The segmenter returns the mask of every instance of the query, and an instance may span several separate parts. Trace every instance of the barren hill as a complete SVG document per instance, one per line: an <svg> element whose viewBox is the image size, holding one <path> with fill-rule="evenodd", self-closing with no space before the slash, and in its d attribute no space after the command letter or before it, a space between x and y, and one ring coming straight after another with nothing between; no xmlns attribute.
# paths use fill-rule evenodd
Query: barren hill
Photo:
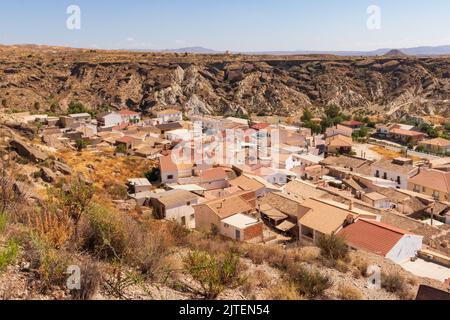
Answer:
<svg viewBox="0 0 450 320"><path fill-rule="evenodd" d="M419 58L405 56L363 57L344 57L313 55L307 56L263 56L218 54L214 55L138 52L82 50L40 46L0 46L0 98L3 107L18 110L64 110L71 101L80 101L91 108L107 104L117 108L127 107L143 111L148 111L168 105L178 105L191 112L201 112L215 114L233 114L251 113L263 115L297 115L306 107L318 110L327 104L336 104L353 113L390 115L394 117L437 114L450 116L450 57Z"/></svg>

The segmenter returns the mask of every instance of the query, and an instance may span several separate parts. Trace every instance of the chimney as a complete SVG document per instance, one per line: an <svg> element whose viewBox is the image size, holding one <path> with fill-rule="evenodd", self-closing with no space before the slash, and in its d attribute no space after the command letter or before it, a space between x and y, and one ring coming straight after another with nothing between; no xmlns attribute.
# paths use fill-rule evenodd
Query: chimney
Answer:
<svg viewBox="0 0 450 320"><path fill-rule="evenodd" d="M349 211L353 211L353 207L354 205L352 200L349 205Z"/></svg>

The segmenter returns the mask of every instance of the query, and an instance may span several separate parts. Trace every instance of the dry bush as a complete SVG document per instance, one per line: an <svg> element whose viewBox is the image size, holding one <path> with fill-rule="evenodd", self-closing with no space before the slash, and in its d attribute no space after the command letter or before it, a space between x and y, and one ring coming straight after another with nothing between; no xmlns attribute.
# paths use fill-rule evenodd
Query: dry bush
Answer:
<svg viewBox="0 0 450 320"><path fill-rule="evenodd" d="M126 231L127 226L133 225L133 221L130 219L127 220L125 216L117 212L104 207L98 204L95 204L91 206L86 218L81 222L80 231L80 243L82 248L88 251L98 258L110 260L113 259L121 259L127 254L129 233Z"/></svg>
<svg viewBox="0 0 450 320"><path fill-rule="evenodd" d="M340 285L338 290L339 292L339 298L343 300L361 300L364 298L360 290L353 286L347 285Z"/></svg>
<svg viewBox="0 0 450 320"><path fill-rule="evenodd" d="M352 263L355 268L353 274L355 277L356 278L366 277L368 276L367 271L368 271L369 263L364 259L358 256L353 260L353 263Z"/></svg>
<svg viewBox="0 0 450 320"><path fill-rule="evenodd" d="M70 256L63 250L56 250L52 245L47 243L36 235L31 233L23 240L24 254L25 259L30 262L30 268L36 272L37 277L40 281L39 285L40 289L44 291L50 289L54 286L58 286L62 287L66 283L67 277L67 269L70 264Z"/></svg>
<svg viewBox="0 0 450 320"><path fill-rule="evenodd" d="M194 251L189 254L184 260L186 272L199 284L200 289L190 288L191 291L204 298L209 300L214 299L226 288L235 288L241 285L243 280L240 276L240 260L238 256L230 252L220 257L212 255L206 252Z"/></svg>
<svg viewBox="0 0 450 320"><path fill-rule="evenodd" d="M317 244L321 251L321 255L326 259L331 261L335 261L340 259L342 260L347 259L349 251L348 247L344 239L335 235L325 235L320 237Z"/></svg>
<svg viewBox="0 0 450 320"><path fill-rule="evenodd" d="M242 290L244 294L249 295L253 293L258 289L262 289L267 288L271 279L270 278L264 270L257 269L254 273L253 273L247 276L245 282L242 286Z"/></svg>
<svg viewBox="0 0 450 320"><path fill-rule="evenodd" d="M112 182L109 181L104 184L104 187L106 191L111 197L114 200L126 200L128 197L128 192L127 188L123 185Z"/></svg>
<svg viewBox="0 0 450 320"><path fill-rule="evenodd" d="M381 277L381 285L386 291L400 295L404 293L406 289L406 280L398 273L387 274L383 273Z"/></svg>
<svg viewBox="0 0 450 320"><path fill-rule="evenodd" d="M199 233L192 233L188 235L187 240L189 247L193 249L193 250L204 251L214 255L220 255L228 253L228 252L232 252L237 254L241 254L241 248L239 243L216 237L208 238L210 237L204 237L204 235Z"/></svg>
<svg viewBox="0 0 450 320"><path fill-rule="evenodd" d="M284 261L286 258L286 251L281 248L277 247L265 246L248 244L244 246L243 255L254 263L258 265L262 264L265 262L270 265L274 267L280 268L284 266Z"/></svg>
<svg viewBox="0 0 450 320"><path fill-rule="evenodd" d="M168 229L159 228L143 229L147 226L142 226L134 225L133 230L127 230L127 232L131 232L128 247L128 254L124 258L124 262L137 267L143 276L153 279L166 277L171 273L172 269L165 264L165 260L172 251L173 236Z"/></svg>
<svg viewBox="0 0 450 320"><path fill-rule="evenodd" d="M330 280L327 276L323 276L318 270L312 268L308 269L303 266L298 266L296 273L292 275L293 282L297 287L301 295L305 295L311 298L315 298L323 295L326 289L330 288L332 284Z"/></svg>
<svg viewBox="0 0 450 320"><path fill-rule="evenodd" d="M288 301L289 300L303 300L303 297L299 294L297 289L296 286L291 283L287 282L283 282L271 288L266 290L266 292L265 299L270 300Z"/></svg>
<svg viewBox="0 0 450 320"><path fill-rule="evenodd" d="M44 202L44 206L33 211L31 208L26 209L23 211L25 221L25 225L35 232L36 234L46 242L56 248L61 248L69 240L73 233L73 225L69 217L55 206Z"/></svg>
<svg viewBox="0 0 450 320"><path fill-rule="evenodd" d="M71 296L73 300L89 300L93 297L97 290L100 284L101 278L101 274L96 264L88 260L84 260L80 268L80 274L81 278L80 281L80 289L71 290Z"/></svg>
<svg viewBox="0 0 450 320"><path fill-rule="evenodd" d="M307 262L311 263L317 260L319 256L319 253L316 247L305 247L298 249L297 253L299 257L299 259L303 262Z"/></svg>
<svg viewBox="0 0 450 320"><path fill-rule="evenodd" d="M345 274L346 273L350 270L349 266L347 262L339 259L339 260L336 261L334 265L334 268L338 271Z"/></svg>

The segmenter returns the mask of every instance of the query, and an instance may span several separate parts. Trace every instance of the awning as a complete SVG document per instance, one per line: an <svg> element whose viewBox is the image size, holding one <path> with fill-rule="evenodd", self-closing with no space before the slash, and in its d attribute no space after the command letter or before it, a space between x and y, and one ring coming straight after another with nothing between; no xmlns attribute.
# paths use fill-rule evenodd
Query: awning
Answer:
<svg viewBox="0 0 450 320"><path fill-rule="evenodd" d="M270 206L270 205L265 204L260 207L260 209L261 213L265 215L271 219L275 221L278 221L283 220L288 218L288 215L284 214L278 210Z"/></svg>
<svg viewBox="0 0 450 320"><path fill-rule="evenodd" d="M286 232L296 227L296 224L295 224L291 222L286 220L275 228L283 232Z"/></svg>

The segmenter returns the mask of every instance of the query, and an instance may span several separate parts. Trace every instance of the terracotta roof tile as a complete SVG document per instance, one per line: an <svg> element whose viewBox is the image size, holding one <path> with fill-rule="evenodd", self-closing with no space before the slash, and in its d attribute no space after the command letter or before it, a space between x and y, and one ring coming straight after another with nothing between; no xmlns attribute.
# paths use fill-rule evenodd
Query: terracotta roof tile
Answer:
<svg viewBox="0 0 450 320"><path fill-rule="evenodd" d="M338 235L343 237L352 246L372 252L383 256L387 255L403 236L410 233L406 231L383 223L361 219L350 225L339 232Z"/></svg>

